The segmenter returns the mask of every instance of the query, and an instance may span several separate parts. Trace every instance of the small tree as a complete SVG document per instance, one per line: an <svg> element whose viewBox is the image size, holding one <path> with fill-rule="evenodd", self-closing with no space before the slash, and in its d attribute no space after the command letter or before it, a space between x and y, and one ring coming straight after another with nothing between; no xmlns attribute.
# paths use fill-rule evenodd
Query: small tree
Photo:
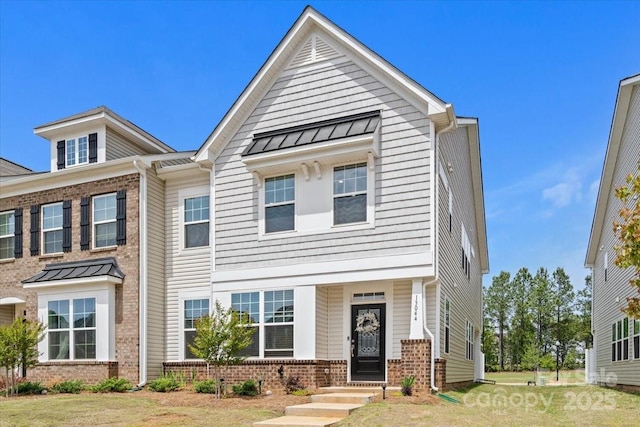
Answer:
<svg viewBox="0 0 640 427"><path fill-rule="evenodd" d="M25 370L36 365L38 361L39 354L37 349L37 345L44 337L45 326L39 321L32 321L20 319L16 319L11 325L0 327L0 366L4 366L7 379L7 397L9 394L9 373L11 370L11 394L15 393L16 388L14 371L18 366L22 366Z"/></svg>
<svg viewBox="0 0 640 427"><path fill-rule="evenodd" d="M630 280L631 287L636 289L639 296L626 298L628 305L623 311L630 317L640 319L640 163L639 161L637 175L629 174L626 180L626 185L615 189L615 196L622 201L625 206L619 211L621 221L615 220L613 224L613 229L615 234L619 240L619 245L614 246L617 256L614 262L616 266L623 268L627 268L631 267L635 269L635 274Z"/></svg>
<svg viewBox="0 0 640 427"><path fill-rule="evenodd" d="M225 310L217 299L213 311L209 316L203 317L195 321L196 335L193 345L189 344L190 349L196 357L203 359L207 364L207 375L209 376L210 365L214 366L216 386L216 398L220 398L220 368L224 366L236 365L242 363L246 357L240 356L240 352L252 343L254 330L251 326L252 322L248 313L239 313L230 308Z"/></svg>

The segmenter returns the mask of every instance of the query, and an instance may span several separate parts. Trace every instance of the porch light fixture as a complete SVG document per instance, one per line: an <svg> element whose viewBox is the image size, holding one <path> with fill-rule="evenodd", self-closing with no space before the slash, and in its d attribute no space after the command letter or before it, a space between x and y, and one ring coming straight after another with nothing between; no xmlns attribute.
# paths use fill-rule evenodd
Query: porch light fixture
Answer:
<svg viewBox="0 0 640 427"><path fill-rule="evenodd" d="M386 399L386 389L387 385L388 384L384 383L381 385L383 392L383 400Z"/></svg>
<svg viewBox="0 0 640 427"><path fill-rule="evenodd" d="M262 389L263 379L261 378L259 379L258 380L258 392L261 396L262 392Z"/></svg>
<svg viewBox="0 0 640 427"><path fill-rule="evenodd" d="M283 379L284 373L284 367L282 364L278 367L277 371L278 375L279 375L280 379Z"/></svg>

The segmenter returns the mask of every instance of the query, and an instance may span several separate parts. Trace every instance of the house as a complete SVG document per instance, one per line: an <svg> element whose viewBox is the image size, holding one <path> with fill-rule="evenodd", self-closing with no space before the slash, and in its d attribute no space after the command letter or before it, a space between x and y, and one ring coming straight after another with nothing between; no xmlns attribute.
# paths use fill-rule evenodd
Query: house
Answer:
<svg viewBox="0 0 640 427"><path fill-rule="evenodd" d="M179 233L185 232L181 215L168 210L167 267L183 275L167 284L167 372L202 373L203 363L193 359L185 345L193 336L193 319L210 308L215 300L251 316L255 333L244 364L227 370L226 382L255 377L274 384L282 377L297 376L310 387L362 383L398 385L403 376L415 375L418 388L443 387L482 378L483 366L480 339L482 320L482 275L489 271L477 118L456 117L453 106L439 99L312 8L308 6L192 159L209 173L209 180L176 187L179 210L186 196L209 194L210 252L183 248ZM200 264L210 266L210 286L191 274Z"/></svg>
<svg viewBox="0 0 640 427"><path fill-rule="evenodd" d="M627 175L636 174L640 155L640 73L620 81L606 154L587 251L585 266L591 268L593 284L592 307L592 323L593 347L588 356L588 382L640 389L640 319L633 319L624 315L621 309L626 306L626 298L637 295L628 282L633 276L633 269L620 269L614 263L616 256L614 247L618 242L613 230L613 221L619 218L618 212L624 206L615 196L615 188L625 185Z"/></svg>
<svg viewBox="0 0 640 427"><path fill-rule="evenodd" d="M146 232L164 228L164 184L150 167L159 159L181 158L185 156L105 107L100 107L37 127L34 132L48 141L51 163L49 172L37 173L4 160L0 164L0 324L6 324L19 317L42 320L47 327L45 338L39 345L40 364L27 373L31 379L44 381L79 379L91 384L111 376L123 377L135 384L160 375L164 356L164 236Z"/></svg>

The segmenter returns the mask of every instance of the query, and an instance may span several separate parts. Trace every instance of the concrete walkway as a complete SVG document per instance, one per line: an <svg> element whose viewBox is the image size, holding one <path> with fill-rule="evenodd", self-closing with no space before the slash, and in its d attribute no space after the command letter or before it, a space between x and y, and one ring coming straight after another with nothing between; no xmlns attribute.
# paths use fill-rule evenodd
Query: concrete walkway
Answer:
<svg viewBox="0 0 640 427"><path fill-rule="evenodd" d="M367 389L349 389L341 388L325 394L311 395L311 403L290 406L285 409L285 416L253 423L254 427L266 426L273 427L305 427L309 426L314 427L327 427L332 426L350 414L355 409L364 406L372 400L376 393Z"/></svg>

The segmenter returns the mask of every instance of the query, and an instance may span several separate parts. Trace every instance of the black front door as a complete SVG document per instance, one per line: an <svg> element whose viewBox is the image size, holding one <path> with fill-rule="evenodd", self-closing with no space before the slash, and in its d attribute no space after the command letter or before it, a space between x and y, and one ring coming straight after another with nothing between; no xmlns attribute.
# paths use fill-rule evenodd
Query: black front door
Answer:
<svg viewBox="0 0 640 427"><path fill-rule="evenodd" d="M367 304L365 305L356 305L352 306L351 351L351 381L385 381L385 304Z"/></svg>

